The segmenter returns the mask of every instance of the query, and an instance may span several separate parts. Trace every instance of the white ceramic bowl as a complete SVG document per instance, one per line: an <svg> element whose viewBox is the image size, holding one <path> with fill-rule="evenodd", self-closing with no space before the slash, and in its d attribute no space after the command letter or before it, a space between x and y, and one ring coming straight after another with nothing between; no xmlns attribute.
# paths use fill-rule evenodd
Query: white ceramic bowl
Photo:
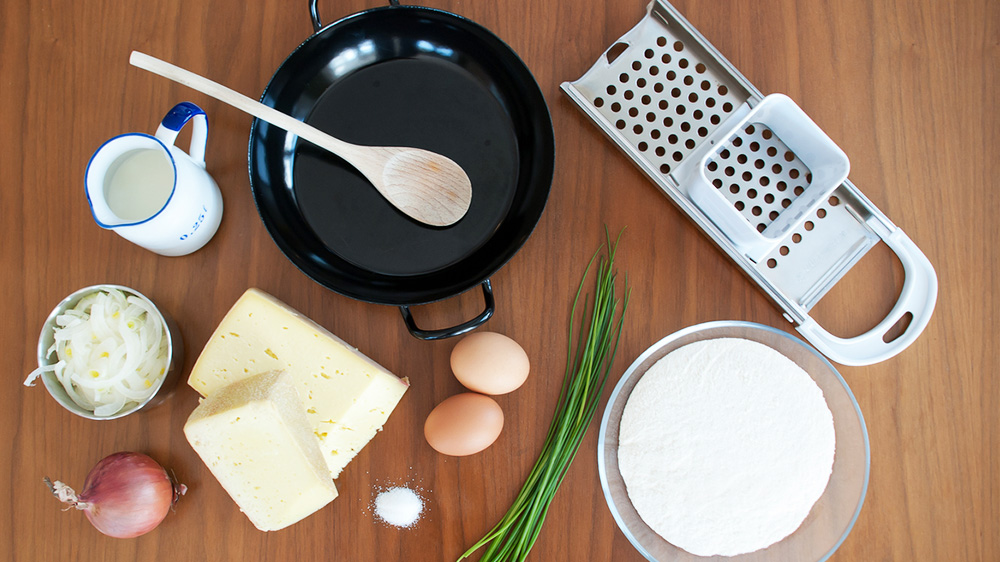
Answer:
<svg viewBox="0 0 1000 562"><path fill-rule="evenodd" d="M767 326L746 322L722 321L702 324L683 329L661 340L642 353L626 371L611 394L601 423L598 451L599 474L608 505L619 527L631 542L648 560L656 562L703 562L707 560L734 562L793 560L800 562L823 561L833 554L850 532L860 512L868 485L870 462L869 442L863 416L850 389L831 363L814 349L790 334ZM670 544L644 523L629 500L624 482L619 471L617 449L621 416L631 392L644 373L657 361L672 351L693 342L719 338L741 338L761 343L775 349L803 368L822 390L833 417L836 440L836 452L831 476L826 489L800 527L789 536L765 549L733 557L704 557L691 554Z"/></svg>
<svg viewBox="0 0 1000 562"><path fill-rule="evenodd" d="M116 289L128 295L133 295L143 300L159 315L162 325L166 327L168 365L165 374L160 379L158 388L144 401L125 408L113 416L97 417L93 412L78 405L70 398L56 377L52 372L44 373L41 378L45 387L53 398L67 410L88 419L99 420L108 420L120 418L141 409L159 404L168 396L176 383L183 359L183 346L179 330L174 321L147 298L136 290L118 285L102 284L83 288L66 297L54 308L43 325L38 342L37 355L39 367L49 366L58 361L55 355L47 358L47 353L53 342L57 316L72 308L87 295L95 292Z"/></svg>

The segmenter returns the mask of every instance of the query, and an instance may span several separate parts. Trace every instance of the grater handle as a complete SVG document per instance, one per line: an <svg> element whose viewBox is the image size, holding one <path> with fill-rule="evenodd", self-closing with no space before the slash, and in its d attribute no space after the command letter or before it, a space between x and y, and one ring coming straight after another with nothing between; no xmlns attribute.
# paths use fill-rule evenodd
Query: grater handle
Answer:
<svg viewBox="0 0 1000 562"><path fill-rule="evenodd" d="M810 316L796 328L803 336L826 356L842 365L857 366L874 364L894 356L909 346L921 333L929 321L935 305L938 286L936 274L928 259L901 229L895 228L880 237L894 251L903 265L905 277L900 297L886 318L867 333L851 338L839 338L829 333ZM910 322L903 334L887 343L884 338L888 331L908 313L912 315Z"/></svg>

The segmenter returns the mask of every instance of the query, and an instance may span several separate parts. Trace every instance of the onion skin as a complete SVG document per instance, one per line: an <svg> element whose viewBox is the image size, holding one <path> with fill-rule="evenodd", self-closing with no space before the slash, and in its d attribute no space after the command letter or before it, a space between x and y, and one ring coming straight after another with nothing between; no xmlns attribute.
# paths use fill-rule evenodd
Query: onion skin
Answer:
<svg viewBox="0 0 1000 562"><path fill-rule="evenodd" d="M160 524L179 497L187 491L183 484L175 484L165 470L153 459L143 454L131 452L120 452L105 457L89 473L85 481L83 492L77 496L72 489L58 481L49 485L56 497L73 507L83 511L93 526L103 534L117 538L133 538L147 533Z"/></svg>

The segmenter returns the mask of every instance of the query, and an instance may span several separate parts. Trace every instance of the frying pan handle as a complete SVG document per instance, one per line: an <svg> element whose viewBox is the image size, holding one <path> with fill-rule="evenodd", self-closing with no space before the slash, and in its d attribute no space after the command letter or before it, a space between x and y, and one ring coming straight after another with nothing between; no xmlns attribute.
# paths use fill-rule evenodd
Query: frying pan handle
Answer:
<svg viewBox="0 0 1000 562"><path fill-rule="evenodd" d="M415 337L422 340L440 340L464 334L478 327L491 318L495 310L495 303L490 280L486 279L482 284L485 303L485 310L475 318L453 327L435 330L423 330L417 327L409 308L406 304L399 307L405 323L410 333Z"/></svg>
<svg viewBox="0 0 1000 562"><path fill-rule="evenodd" d="M320 31L323 27L318 10L317 4L317 0L309 0L310 15L314 28L314 32ZM389 4L393 6L399 6L399 0L389 0Z"/></svg>

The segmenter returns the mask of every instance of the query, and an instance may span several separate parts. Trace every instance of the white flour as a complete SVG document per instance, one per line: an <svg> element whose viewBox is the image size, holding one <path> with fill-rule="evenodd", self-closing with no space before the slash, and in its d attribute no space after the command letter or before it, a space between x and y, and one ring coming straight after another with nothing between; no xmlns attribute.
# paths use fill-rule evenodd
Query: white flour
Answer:
<svg viewBox="0 0 1000 562"><path fill-rule="evenodd" d="M624 410L620 428L618 461L630 500L645 523L671 544L699 556L731 556L760 550L783 539L797 529L825 489L831 473L836 443L832 415L819 388L807 373L781 354L762 344L740 339L717 339L693 343L672 352L652 366L634 387Z"/></svg>

